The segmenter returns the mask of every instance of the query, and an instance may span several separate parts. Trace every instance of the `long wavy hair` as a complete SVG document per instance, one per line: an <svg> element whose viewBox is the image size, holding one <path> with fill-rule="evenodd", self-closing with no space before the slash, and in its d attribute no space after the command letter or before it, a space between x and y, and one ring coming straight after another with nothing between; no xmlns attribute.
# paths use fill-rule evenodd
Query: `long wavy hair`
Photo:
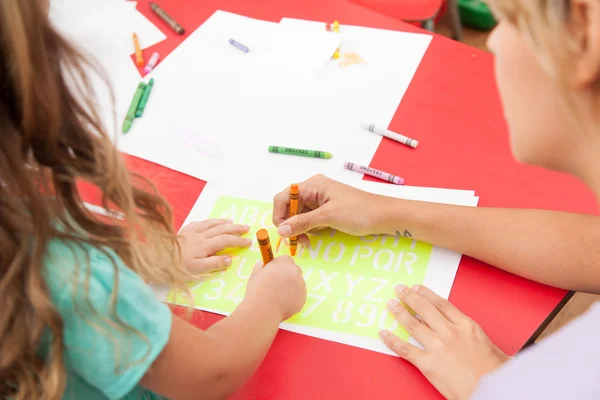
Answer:
<svg viewBox="0 0 600 400"><path fill-rule="evenodd" d="M122 159L106 132L94 107L93 95L89 93L86 71L99 71L51 26L44 0L1 0L0 5L0 300L0 398L29 399L60 399L65 391L66 375L64 364L63 321L50 300L43 276L43 260L49 241L57 239L80 245L90 245L102 250L111 249L144 280L184 288L184 282L192 278L182 266L180 251L172 225L172 214L169 206L150 182L126 170ZM124 221L101 219L87 210L77 189L82 181L99 189L104 207L121 211ZM43 361L37 354L44 334L52 338L48 357ZM115 276L114 292L118 291L118 272ZM117 299L113 292L112 309L114 313ZM115 329L130 329L125 325Z"/></svg>

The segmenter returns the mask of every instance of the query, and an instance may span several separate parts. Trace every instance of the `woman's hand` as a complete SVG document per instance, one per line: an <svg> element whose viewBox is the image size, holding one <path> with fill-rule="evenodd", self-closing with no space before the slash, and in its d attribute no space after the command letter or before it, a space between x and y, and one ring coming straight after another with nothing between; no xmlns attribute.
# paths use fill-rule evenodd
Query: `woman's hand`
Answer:
<svg viewBox="0 0 600 400"><path fill-rule="evenodd" d="M208 220L192 223L183 228L179 233L178 238L181 248L183 261L184 265L193 273L199 274L228 268L231 264L231 257L226 255L214 255L228 248L238 248L249 247L252 243L250 239L239 237L249 231L249 226L234 224L231 220L219 219L208 219Z"/></svg>
<svg viewBox="0 0 600 400"><path fill-rule="evenodd" d="M295 264L294 258L288 256L281 256L263 266L262 262L257 263L248 281L245 298L257 301L266 302L271 309L277 309L282 322L291 317L302 309L305 304L307 293L306 286L301 268Z"/></svg>
<svg viewBox="0 0 600 400"><path fill-rule="evenodd" d="M468 399L476 387L481 377L497 368L510 358L490 341L480 326L461 312L448 301L438 296L427 288L417 285L411 289L399 284L396 288L397 298L388 302L389 310L410 335L423 345L424 349L422 350L400 339L387 330L380 331L381 338L390 349L417 367L446 399ZM417 318L402 305L404 304L415 312L421 320Z"/></svg>
<svg viewBox="0 0 600 400"><path fill-rule="evenodd" d="M274 225L279 227L278 232L281 237L299 236L299 241L308 246L308 239L304 234L311 231L330 227L352 235L359 236L374 233L383 233L381 223L384 219L385 205L388 198L359 190L321 175L317 175L299 184L299 200L298 215L288 219L290 198L289 187L274 197L273 221Z"/></svg>

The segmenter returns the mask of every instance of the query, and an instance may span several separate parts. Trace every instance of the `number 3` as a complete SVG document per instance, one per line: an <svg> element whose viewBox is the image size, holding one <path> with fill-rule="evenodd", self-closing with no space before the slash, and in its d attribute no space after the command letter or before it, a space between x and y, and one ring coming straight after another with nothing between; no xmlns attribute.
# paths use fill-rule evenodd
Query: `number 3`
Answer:
<svg viewBox="0 0 600 400"><path fill-rule="evenodd" d="M212 290L217 293L216 294L212 296L210 296L207 294L204 295L205 299L210 300L216 300L221 296L222 292L223 289L225 285L225 281L222 279L216 279L210 282L210 284L219 282L219 286L212 288Z"/></svg>

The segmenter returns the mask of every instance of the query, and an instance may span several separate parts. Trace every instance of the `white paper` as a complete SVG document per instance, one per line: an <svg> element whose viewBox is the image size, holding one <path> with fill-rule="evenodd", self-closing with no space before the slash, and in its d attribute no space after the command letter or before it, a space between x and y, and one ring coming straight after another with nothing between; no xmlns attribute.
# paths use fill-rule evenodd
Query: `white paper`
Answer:
<svg viewBox="0 0 600 400"><path fill-rule="evenodd" d="M144 49L165 40L167 36L156 26L137 10L137 1L105 0L101 2L94 0L51 0L50 5L50 18L54 26L62 32L75 35L74 40L78 40L77 34L90 33L109 37L113 39L121 36L130 37L133 32L138 34L141 48ZM128 42L130 49L129 55L134 53L133 44ZM107 26L111 28L106 30Z"/></svg>
<svg viewBox="0 0 600 400"><path fill-rule="evenodd" d="M99 65L108 80L108 86L93 70L88 70L91 88L95 92L97 107L109 111L113 110L111 91L114 96L114 109L117 113L125 114L141 78L131 56L135 51L132 35L136 31L142 47L153 45L167 38L162 32L135 9L136 3L122 0L107 0L100 2L93 0L52 0L50 10L50 18L52 23L63 36L95 63Z"/></svg>
<svg viewBox="0 0 600 400"><path fill-rule="evenodd" d="M455 191L447 189L396 187L389 185L370 182L355 183L358 188L378 194L400 198L416 199L426 201L469 206L476 206L479 198L472 195L469 196L467 191ZM218 198L222 196L229 196L268 201L272 198L274 191L268 184L266 188L262 183L254 185L254 190L249 189L250 185L242 189L225 187L208 183L204 189L201 195L186 219L184 226L192 222L206 219L213 208ZM423 284L444 298L448 298L458 267L462 255L445 249L434 247L431 256ZM301 326L283 322L280 327L286 330L387 354L394 355L380 340L368 338L311 327ZM163 301L167 299L168 288L154 285L153 289L158 297ZM208 311L228 315L217 310L200 308ZM410 338L411 344L420 345L414 339ZM408 196L403 195L410 192Z"/></svg>
<svg viewBox="0 0 600 400"><path fill-rule="evenodd" d="M225 175L223 171L238 162L256 142L267 136L281 116L321 71L340 41L339 35L321 31L308 34L291 29L280 29L279 24L245 17L227 12L217 11L162 62L151 74L156 82L143 118L136 119L130 133L119 139L119 149L125 152L211 182L221 181ZM231 38L243 44L251 50L246 54L227 42Z"/></svg>
<svg viewBox="0 0 600 400"><path fill-rule="evenodd" d="M244 167L245 176L236 169L231 171L235 179L246 179L260 171L269 171L270 179L283 184L304 179L318 173L323 173L345 182L362 180L362 174L345 170L343 166L345 160L368 166L383 138L359 127L361 122L373 123L385 127L389 125L431 41L430 35L401 32L353 26L342 25L340 29L343 36L340 59L330 61L313 84L300 96L270 137L261 142L256 141L253 149L241 163ZM331 152L335 156L330 160L298 157L267 153L269 145L281 146ZM290 29L306 32L326 30L324 23L283 18L280 24ZM350 61L347 55L357 54L365 62L341 67ZM408 147L405 151L419 151Z"/></svg>
<svg viewBox="0 0 600 400"><path fill-rule="evenodd" d="M465 203L470 204L476 192L472 190L451 189L430 187L423 187L404 185L395 185L384 182L359 180L346 183L348 185L367 192L374 193L384 196L409 200L416 200L433 202L445 204L461 204ZM299 183L303 181L289 181L284 185L280 185L270 179L263 179L260 185L257 184L257 178L252 179L236 181L235 186L236 193L252 193L256 192L256 187L260 186L263 196L270 200L278 193L288 188L291 183L295 182ZM225 187L228 192L228 184L212 185L213 186Z"/></svg>

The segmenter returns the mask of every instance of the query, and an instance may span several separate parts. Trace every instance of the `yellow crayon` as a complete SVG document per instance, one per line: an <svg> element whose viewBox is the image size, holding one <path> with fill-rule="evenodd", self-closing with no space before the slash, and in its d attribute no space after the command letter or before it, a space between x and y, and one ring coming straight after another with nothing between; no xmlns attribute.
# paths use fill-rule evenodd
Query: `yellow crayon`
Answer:
<svg viewBox="0 0 600 400"><path fill-rule="evenodd" d="M339 33L339 22L336 20L335 20L332 25L332 31L336 33ZM338 48L335 52L333 56L334 59L339 59L340 57L340 48Z"/></svg>
<svg viewBox="0 0 600 400"><path fill-rule="evenodd" d="M339 23L336 19L333 23L333 30L335 33L339 33Z"/></svg>

